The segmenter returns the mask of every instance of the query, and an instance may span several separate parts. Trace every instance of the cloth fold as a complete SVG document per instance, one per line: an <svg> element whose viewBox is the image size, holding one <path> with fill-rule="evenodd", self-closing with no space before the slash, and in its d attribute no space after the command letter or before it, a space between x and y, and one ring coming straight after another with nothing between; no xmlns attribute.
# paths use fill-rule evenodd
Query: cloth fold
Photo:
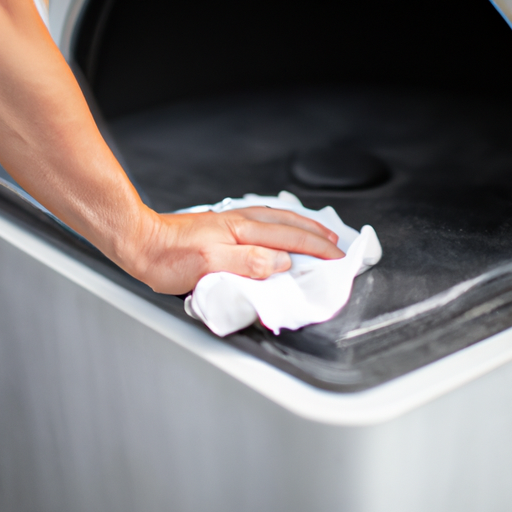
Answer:
<svg viewBox="0 0 512 512"><path fill-rule="evenodd" d="M350 296L354 278L374 265L380 260L382 253L381 245L373 228L367 225L359 232L343 223L333 208L329 206L317 211L304 208L297 197L287 192L282 192L276 197L248 194L242 199L227 198L218 204L197 206L175 213L194 213L208 211L220 212L254 206L263 206L292 211L321 223L339 235L338 247L347 254L341 260L324 260L300 254L291 254L292 266L289 271L275 274L264 280L256 280L224 272L208 274L199 281L191 295L186 298L185 309L190 316L202 321L217 335L224 336L249 326L259 319L263 325L276 334L283 328L295 330L309 324L322 322L330 319L346 304Z"/></svg>

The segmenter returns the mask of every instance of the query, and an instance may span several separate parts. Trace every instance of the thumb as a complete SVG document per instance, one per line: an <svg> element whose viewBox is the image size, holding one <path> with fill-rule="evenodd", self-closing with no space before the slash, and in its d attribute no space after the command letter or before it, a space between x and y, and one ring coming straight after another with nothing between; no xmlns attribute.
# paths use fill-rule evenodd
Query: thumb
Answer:
<svg viewBox="0 0 512 512"><path fill-rule="evenodd" d="M264 247L248 245L225 245L218 255L217 260L213 265L214 269L208 271L213 272L224 271L250 278L257 279L264 279L275 273L288 270L291 266L291 260L288 252L269 249Z"/></svg>

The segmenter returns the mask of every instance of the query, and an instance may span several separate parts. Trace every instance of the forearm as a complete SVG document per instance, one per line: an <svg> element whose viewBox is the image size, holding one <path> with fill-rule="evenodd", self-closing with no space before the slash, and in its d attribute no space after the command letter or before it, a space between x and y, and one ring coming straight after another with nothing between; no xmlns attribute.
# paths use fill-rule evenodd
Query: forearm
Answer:
<svg viewBox="0 0 512 512"><path fill-rule="evenodd" d="M128 251L124 245L134 243L144 217L149 214L117 161L100 135L76 80L45 28L31 0L0 0L0 162L22 186L57 216L100 248L103 252L123 266L123 259Z"/></svg>
<svg viewBox="0 0 512 512"><path fill-rule="evenodd" d="M245 211L183 215L159 215L144 205L121 167L100 135L76 80L48 33L31 0L0 0L0 162L25 189L54 214L90 241L121 267L156 290L166 293L183 293L192 289L201 277L210 272L227 271L255 278L265 278L272 274L290 268L290 259L287 252L299 252L323 258L338 258L344 255L335 245L336 235L317 223L291 213L263 208L250 208Z"/></svg>

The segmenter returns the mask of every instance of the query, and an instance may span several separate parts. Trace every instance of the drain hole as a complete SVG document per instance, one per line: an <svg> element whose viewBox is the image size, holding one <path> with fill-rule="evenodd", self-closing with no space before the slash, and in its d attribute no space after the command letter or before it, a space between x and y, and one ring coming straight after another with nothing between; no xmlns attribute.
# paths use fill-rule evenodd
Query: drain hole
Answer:
<svg viewBox="0 0 512 512"><path fill-rule="evenodd" d="M359 189L372 187L382 184L390 178L390 171L384 162L378 158L360 149L339 145L333 145L328 147L298 154L293 160L291 166L291 173L295 180L308 187L326 189Z"/></svg>

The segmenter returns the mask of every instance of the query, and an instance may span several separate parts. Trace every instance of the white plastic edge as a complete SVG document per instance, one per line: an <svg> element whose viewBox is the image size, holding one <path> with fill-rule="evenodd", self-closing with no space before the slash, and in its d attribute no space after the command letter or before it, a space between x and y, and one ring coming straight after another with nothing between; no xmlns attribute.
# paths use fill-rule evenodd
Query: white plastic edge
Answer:
<svg viewBox="0 0 512 512"><path fill-rule="evenodd" d="M71 48L74 31L81 12L88 0L50 0L49 20L50 22L50 32L55 42L63 54L66 60L69 61L71 57Z"/></svg>
<svg viewBox="0 0 512 512"><path fill-rule="evenodd" d="M321 390L303 382L268 364L225 343L211 335L167 313L123 288L0 216L0 237L32 257L133 318L198 356L292 413L313 421L330 424L352 426L376 424L391 420L468 383L507 363L512 361L512 328L475 345L406 375L367 391L351 394L338 393Z"/></svg>

